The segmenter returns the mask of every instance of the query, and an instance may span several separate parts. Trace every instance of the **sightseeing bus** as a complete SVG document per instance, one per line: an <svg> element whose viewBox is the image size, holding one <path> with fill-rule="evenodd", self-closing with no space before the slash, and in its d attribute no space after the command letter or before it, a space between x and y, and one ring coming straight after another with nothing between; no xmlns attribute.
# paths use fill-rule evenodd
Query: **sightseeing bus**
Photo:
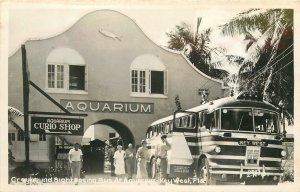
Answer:
<svg viewBox="0 0 300 192"><path fill-rule="evenodd" d="M283 150L282 141L284 136L280 130L279 109L267 102L250 99L244 94L237 97L228 97L208 102L185 111L177 111L174 114L156 121L151 124L146 133L146 141L151 154L149 159L150 173L151 177L155 177L158 167L155 163L155 147L160 141L160 134L167 134L167 140L171 144L171 148L168 152L168 167L167 171L169 178L192 178L199 182L207 185L221 183L268 184L278 184L283 173L281 165L282 159L287 153Z"/></svg>

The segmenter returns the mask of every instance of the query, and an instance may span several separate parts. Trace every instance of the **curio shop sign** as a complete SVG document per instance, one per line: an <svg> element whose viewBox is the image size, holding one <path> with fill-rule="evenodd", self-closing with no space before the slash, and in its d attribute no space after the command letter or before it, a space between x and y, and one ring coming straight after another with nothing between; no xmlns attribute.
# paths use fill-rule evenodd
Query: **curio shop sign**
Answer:
<svg viewBox="0 0 300 192"><path fill-rule="evenodd" d="M31 133L34 134L58 134L63 135L61 134L70 135L83 135L84 124L84 120L82 119L74 118L70 118L50 117L31 117Z"/></svg>
<svg viewBox="0 0 300 192"><path fill-rule="evenodd" d="M60 100L60 104L64 107L71 112L92 112L113 113L137 113L152 114L154 111L154 105L153 103L149 103L127 102L105 101L97 101L75 100Z"/></svg>

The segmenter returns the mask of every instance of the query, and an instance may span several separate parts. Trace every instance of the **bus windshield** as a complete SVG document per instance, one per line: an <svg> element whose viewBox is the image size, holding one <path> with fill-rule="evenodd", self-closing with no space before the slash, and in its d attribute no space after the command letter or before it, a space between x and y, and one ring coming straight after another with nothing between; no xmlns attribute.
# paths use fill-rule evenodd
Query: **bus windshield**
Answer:
<svg viewBox="0 0 300 192"><path fill-rule="evenodd" d="M252 112L251 108L235 109L230 109L226 108L221 110L221 129L228 130L247 131L253 131L253 125Z"/></svg>
<svg viewBox="0 0 300 192"><path fill-rule="evenodd" d="M254 109L253 112L254 113L254 117L255 131L258 132L277 133L279 132L278 121L278 115L274 112L264 110L260 109Z"/></svg>
<svg viewBox="0 0 300 192"><path fill-rule="evenodd" d="M261 109L253 109L253 115L252 113L252 109L250 108L235 109L233 108L223 108L221 111L221 129L226 130L247 131L263 132L272 133L276 133L279 131L278 124L278 117L276 113L274 112L269 111ZM254 117L254 121L253 120Z"/></svg>

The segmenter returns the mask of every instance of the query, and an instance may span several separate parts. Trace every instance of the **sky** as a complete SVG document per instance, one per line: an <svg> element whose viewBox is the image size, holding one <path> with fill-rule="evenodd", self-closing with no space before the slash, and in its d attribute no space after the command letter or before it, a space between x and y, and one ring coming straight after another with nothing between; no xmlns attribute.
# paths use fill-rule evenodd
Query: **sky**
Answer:
<svg viewBox="0 0 300 192"><path fill-rule="evenodd" d="M242 9L222 9L218 8L210 9L205 9L189 7L181 8L161 8L158 7L154 8L109 8L118 11L128 16L134 20L145 33L149 37L158 45L166 46L168 39L165 33L171 31L174 27L182 22L186 22L196 29L197 19L198 17L202 17L200 31L211 27L215 29L219 26L227 22L239 13L243 11ZM9 10L8 30L9 34L8 39L8 50L9 55L13 54L16 50L20 48L21 44L30 39L42 39L51 37L59 34L65 31L69 28L82 17L88 13L97 10L101 10L101 8L13 8ZM211 37L213 46L221 46L226 48L229 54L244 55L244 45L240 37L235 38L222 36L218 30L214 30Z"/></svg>

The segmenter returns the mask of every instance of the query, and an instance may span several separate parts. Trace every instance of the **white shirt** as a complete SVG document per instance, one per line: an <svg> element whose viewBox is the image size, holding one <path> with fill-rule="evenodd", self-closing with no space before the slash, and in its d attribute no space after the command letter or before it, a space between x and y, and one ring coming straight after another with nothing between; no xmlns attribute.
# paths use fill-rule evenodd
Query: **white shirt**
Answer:
<svg viewBox="0 0 300 192"><path fill-rule="evenodd" d="M74 148L69 151L70 160L73 161L81 161L81 158L79 158L83 155L81 149L78 149L77 152Z"/></svg>

